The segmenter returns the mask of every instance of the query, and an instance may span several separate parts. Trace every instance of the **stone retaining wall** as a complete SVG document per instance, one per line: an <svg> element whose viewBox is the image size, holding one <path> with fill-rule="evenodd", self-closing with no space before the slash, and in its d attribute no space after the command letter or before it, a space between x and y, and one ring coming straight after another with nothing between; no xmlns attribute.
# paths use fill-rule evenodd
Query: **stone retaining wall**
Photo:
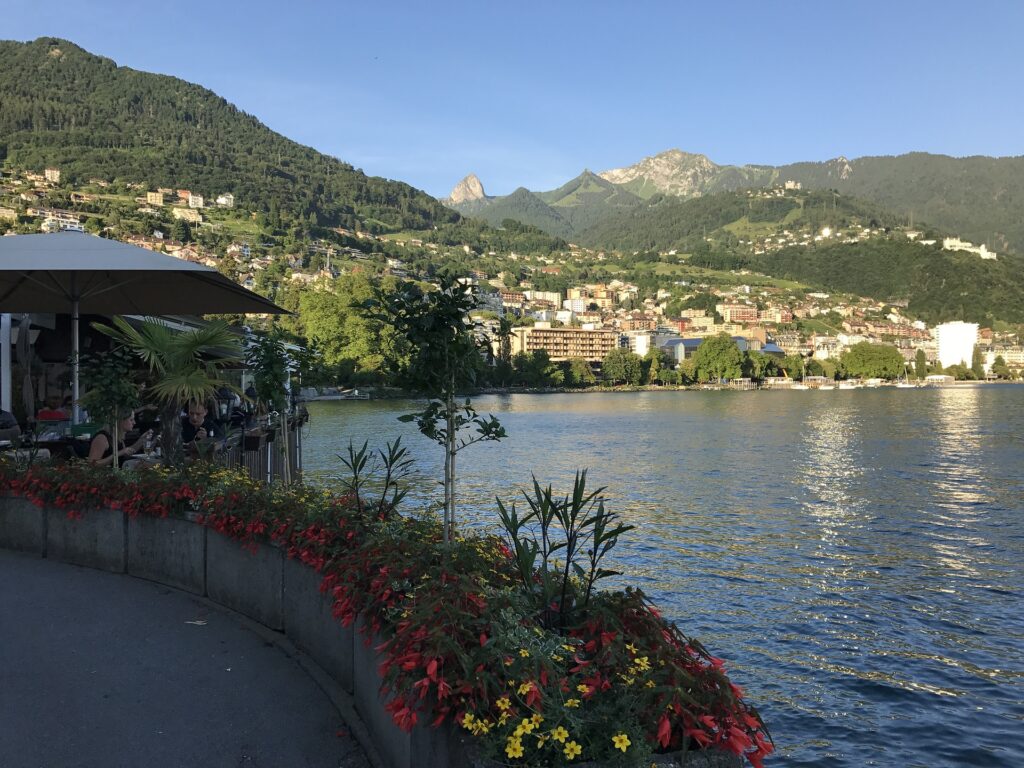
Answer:
<svg viewBox="0 0 1024 768"><path fill-rule="evenodd" d="M463 768L479 762L468 757L458 734L451 725L433 729L420 723L408 734L395 725L380 696L379 659L374 642L366 643L363 633L344 627L331 616L331 598L319 592L320 576L299 562L285 558L281 548L257 544L254 552L225 536L182 518L129 517L122 512L108 509L89 510L71 519L64 510L36 506L20 497L0 494L0 548L36 553L42 557L143 578L205 596L268 627L283 632L294 645L303 651L350 696L364 727L352 731L369 733L373 742L362 746L389 768ZM679 764L694 768L738 768L740 761L730 755L689 756Z"/></svg>

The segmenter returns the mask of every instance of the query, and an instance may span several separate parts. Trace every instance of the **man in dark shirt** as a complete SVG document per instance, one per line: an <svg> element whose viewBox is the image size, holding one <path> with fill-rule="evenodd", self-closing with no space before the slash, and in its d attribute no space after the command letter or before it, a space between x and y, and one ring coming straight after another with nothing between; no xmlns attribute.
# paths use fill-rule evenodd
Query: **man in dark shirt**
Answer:
<svg viewBox="0 0 1024 768"><path fill-rule="evenodd" d="M19 425L15 417L10 413L6 411L0 410L0 439L9 440L19 436L21 432Z"/></svg>
<svg viewBox="0 0 1024 768"><path fill-rule="evenodd" d="M207 407L202 403L193 402L189 402L188 416L182 420L182 443L187 446L195 443L195 441L211 437L219 438L223 437L222 431L217 423L209 417Z"/></svg>

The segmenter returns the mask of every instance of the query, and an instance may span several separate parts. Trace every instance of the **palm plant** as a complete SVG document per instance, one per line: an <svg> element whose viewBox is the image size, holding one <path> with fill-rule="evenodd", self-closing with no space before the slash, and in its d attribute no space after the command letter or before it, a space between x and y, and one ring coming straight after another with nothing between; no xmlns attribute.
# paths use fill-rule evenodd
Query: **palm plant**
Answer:
<svg viewBox="0 0 1024 768"><path fill-rule="evenodd" d="M175 463L181 452L181 410L189 401L206 402L215 396L218 389L225 387L234 392L237 388L221 376L221 369L225 364L238 363L243 359L242 349L237 336L226 323L216 322L204 327L182 332L175 331L160 323L146 321L137 329L119 316L113 319L114 328L97 322L93 326L133 352L148 366L156 381L147 390L161 407L161 438L165 465ZM208 358L216 353L216 364Z"/></svg>

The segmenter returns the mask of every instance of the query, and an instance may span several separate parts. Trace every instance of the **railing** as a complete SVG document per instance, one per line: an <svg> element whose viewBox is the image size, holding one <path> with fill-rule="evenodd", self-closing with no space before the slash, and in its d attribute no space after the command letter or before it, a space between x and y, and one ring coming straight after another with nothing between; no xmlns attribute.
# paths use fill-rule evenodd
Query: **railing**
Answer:
<svg viewBox="0 0 1024 768"><path fill-rule="evenodd" d="M304 415L289 421L287 436L287 462L279 424L269 427L250 430L228 438L227 445L220 458L225 466L244 468L251 479L270 484L283 481L288 477L293 481L300 479L302 471L302 429L309 417Z"/></svg>

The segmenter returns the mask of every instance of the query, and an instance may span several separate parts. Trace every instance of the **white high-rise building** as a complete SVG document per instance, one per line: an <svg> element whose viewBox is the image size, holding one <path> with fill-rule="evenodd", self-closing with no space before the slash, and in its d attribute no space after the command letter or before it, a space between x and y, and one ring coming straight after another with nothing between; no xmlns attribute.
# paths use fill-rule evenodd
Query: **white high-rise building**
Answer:
<svg viewBox="0 0 1024 768"><path fill-rule="evenodd" d="M971 364L974 348L978 340L978 324L956 321L938 325L935 330L935 336L937 343L939 361L943 368L962 363L967 365Z"/></svg>

